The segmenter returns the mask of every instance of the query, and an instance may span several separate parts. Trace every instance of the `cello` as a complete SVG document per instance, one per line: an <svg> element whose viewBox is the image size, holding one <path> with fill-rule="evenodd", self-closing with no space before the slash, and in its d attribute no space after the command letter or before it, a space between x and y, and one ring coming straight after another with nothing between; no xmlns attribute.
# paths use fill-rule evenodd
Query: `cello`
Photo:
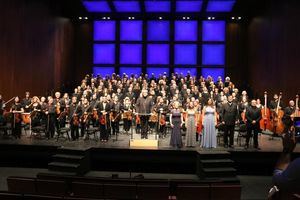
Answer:
<svg viewBox="0 0 300 200"><path fill-rule="evenodd" d="M282 97L282 93L280 92L278 100L276 109L272 112L271 131L272 129L274 134L278 134L281 135L283 133L284 129L284 125L282 121L282 118L284 114L283 110L279 109L280 103Z"/></svg>
<svg viewBox="0 0 300 200"><path fill-rule="evenodd" d="M271 109L267 108L267 92L264 92L264 106L261 110L262 118L260 121L260 129L265 131L266 130L271 130L271 123L270 114L270 110Z"/></svg>

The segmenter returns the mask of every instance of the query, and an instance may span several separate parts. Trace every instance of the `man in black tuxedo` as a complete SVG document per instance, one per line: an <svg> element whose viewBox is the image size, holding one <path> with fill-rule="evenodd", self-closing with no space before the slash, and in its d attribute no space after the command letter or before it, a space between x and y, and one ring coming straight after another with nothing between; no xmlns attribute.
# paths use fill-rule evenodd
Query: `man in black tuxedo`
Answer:
<svg viewBox="0 0 300 200"><path fill-rule="evenodd" d="M284 109L284 114L282 119L285 129L284 128L284 133L287 133L290 129L293 124L293 117L292 117L295 112L296 108L295 107L295 102L292 100L289 101L289 106Z"/></svg>
<svg viewBox="0 0 300 200"><path fill-rule="evenodd" d="M233 97L231 96L228 97L228 102L223 105L222 107L221 114L222 122L225 126L224 135L224 147L227 148L228 146L228 135L230 140L229 147L232 148L233 148L234 140L234 131L235 125L238 119L238 106L237 104L233 102Z"/></svg>
<svg viewBox="0 0 300 200"><path fill-rule="evenodd" d="M251 103L251 105L247 108L246 112L247 126L247 133L245 149L249 148L249 141L252 134L252 130L254 133L254 138L253 136L254 144L254 148L259 149L260 149L258 146L258 133L260 128L259 123L259 122L262 118L261 111L256 105L256 100L252 100Z"/></svg>
<svg viewBox="0 0 300 200"><path fill-rule="evenodd" d="M97 105L98 111L99 112L98 114L100 118L100 138L101 142L107 142L108 140L110 127L108 126L110 125L109 120L109 114L111 110L111 107L108 101L106 96L105 96L103 97L102 98L102 102Z"/></svg>
<svg viewBox="0 0 300 200"><path fill-rule="evenodd" d="M139 115L141 120L141 138L144 139L148 139L148 127L149 115L152 111L153 103L152 97L150 96L148 96L148 90L144 89L142 92L142 96L141 96L137 99L136 106L136 111Z"/></svg>

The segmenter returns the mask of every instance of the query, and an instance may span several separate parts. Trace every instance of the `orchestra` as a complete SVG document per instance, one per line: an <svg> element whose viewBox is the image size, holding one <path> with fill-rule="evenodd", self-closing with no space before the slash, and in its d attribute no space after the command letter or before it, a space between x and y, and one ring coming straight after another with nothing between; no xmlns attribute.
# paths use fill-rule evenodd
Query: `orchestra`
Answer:
<svg viewBox="0 0 300 200"><path fill-rule="evenodd" d="M269 102L267 91L258 98L250 101L246 91L239 92L228 76L224 82L220 76L215 83L211 76L196 78L187 73L186 77L181 74L172 74L169 79L164 73L157 78L153 75L149 77L143 74L139 76L133 75L129 76L113 74L106 77L87 75L75 89L70 94L66 93L55 92L53 96L30 96L30 92L25 92L25 98L14 97L6 102L0 94L0 126L5 125L8 121L12 126L12 137L21 138L22 124L33 126L44 126L46 139L51 139L59 129L67 126L70 127L72 140L86 137L87 130L91 127L99 127L100 141L106 143L114 135L122 133L128 135L135 125L136 131L141 134L141 139L148 139L148 134L154 131L162 139L167 138L168 130L173 128L170 117L178 116L179 110L182 119L177 128L186 129L186 146L191 147L195 146L196 142L201 142L203 135L207 138L205 125L207 118L206 113L215 112L213 121L216 125L216 129L222 125L224 130L223 138L224 148L234 148L234 133L236 124L246 124L248 132L245 148L249 148L249 140L253 130L254 134L254 147L259 149L257 134L262 131L270 131L276 135L280 135L292 127L294 117L299 117L299 107L298 94L295 101L290 99L288 107L283 107L282 93L274 94L273 99ZM181 147L183 142L175 143L171 146ZM211 111L204 110L209 106Z"/></svg>

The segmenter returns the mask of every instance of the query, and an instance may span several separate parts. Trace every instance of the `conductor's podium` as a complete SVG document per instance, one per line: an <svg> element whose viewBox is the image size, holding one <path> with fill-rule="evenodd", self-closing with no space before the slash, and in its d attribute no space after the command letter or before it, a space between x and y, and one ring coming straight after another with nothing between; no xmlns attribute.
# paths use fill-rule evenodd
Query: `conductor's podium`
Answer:
<svg viewBox="0 0 300 200"><path fill-rule="evenodd" d="M146 148L158 148L158 140L154 139L130 139L130 147Z"/></svg>

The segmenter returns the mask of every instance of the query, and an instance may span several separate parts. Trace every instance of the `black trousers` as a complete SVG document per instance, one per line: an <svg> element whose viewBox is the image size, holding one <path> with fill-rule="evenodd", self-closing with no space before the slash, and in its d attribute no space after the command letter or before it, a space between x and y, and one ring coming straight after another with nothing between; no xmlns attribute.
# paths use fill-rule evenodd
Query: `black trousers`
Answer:
<svg viewBox="0 0 300 200"><path fill-rule="evenodd" d="M86 122L82 122L84 123L81 123L81 137L84 137L87 127L88 129L88 124Z"/></svg>
<svg viewBox="0 0 300 200"><path fill-rule="evenodd" d="M79 138L79 126L74 126L76 125L71 124L71 136L72 140L75 140Z"/></svg>
<svg viewBox="0 0 300 200"><path fill-rule="evenodd" d="M132 123L132 120L129 120L126 118L123 119L124 125L124 129L127 133L129 131Z"/></svg>
<svg viewBox="0 0 300 200"><path fill-rule="evenodd" d="M247 131L246 144L248 147L250 139L252 135L252 131L254 132L253 139L254 143L254 147L257 148L258 146L258 140L259 126L257 125L248 125L247 127Z"/></svg>
<svg viewBox="0 0 300 200"><path fill-rule="evenodd" d="M15 121L14 126L12 130L12 135L17 138L21 138L21 122L16 123Z"/></svg>
<svg viewBox="0 0 300 200"><path fill-rule="evenodd" d="M160 125L159 128L159 133L160 133L159 137L165 137L166 135L166 125Z"/></svg>
<svg viewBox="0 0 300 200"><path fill-rule="evenodd" d="M108 129L109 128L105 126L107 125L100 124L100 140L108 140L109 134Z"/></svg>
<svg viewBox="0 0 300 200"><path fill-rule="evenodd" d="M119 120L115 120L117 121L111 122L112 128L112 133L113 135L118 134L119 134Z"/></svg>
<svg viewBox="0 0 300 200"><path fill-rule="evenodd" d="M149 116L142 116L144 115L140 116L141 124L141 136L142 140L144 138L148 139L148 130Z"/></svg>
<svg viewBox="0 0 300 200"><path fill-rule="evenodd" d="M225 125L224 136L224 145L228 145L228 136L229 138L229 144L231 147L234 143L234 131L235 125Z"/></svg>
<svg viewBox="0 0 300 200"><path fill-rule="evenodd" d="M51 137L52 138L54 137L55 129L56 118L54 114L50 114L47 116L46 125L46 129L47 129L46 133L46 137L49 138Z"/></svg>

